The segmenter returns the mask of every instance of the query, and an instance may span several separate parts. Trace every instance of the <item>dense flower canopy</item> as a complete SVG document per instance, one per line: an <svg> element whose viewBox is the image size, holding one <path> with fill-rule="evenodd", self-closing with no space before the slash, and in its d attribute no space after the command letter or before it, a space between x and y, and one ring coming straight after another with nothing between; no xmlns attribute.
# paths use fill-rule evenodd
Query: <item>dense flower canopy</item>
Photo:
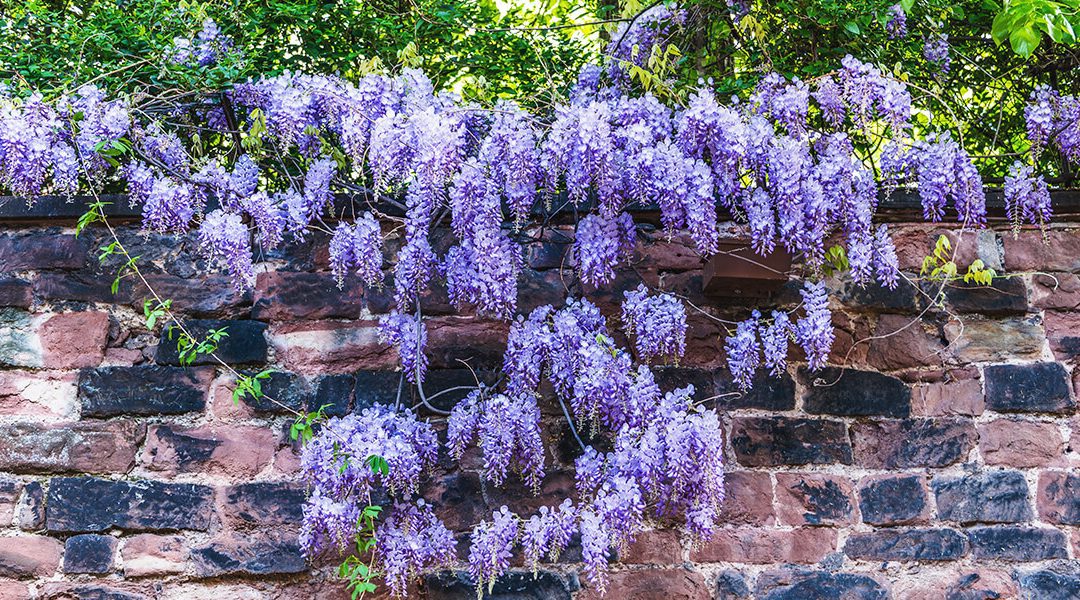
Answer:
<svg viewBox="0 0 1080 600"><path fill-rule="evenodd" d="M633 347L625 349L601 309L583 298L518 315L518 281L530 219L559 213L576 215L572 257L577 276L588 288L608 285L636 250L642 210L656 211L663 235L685 234L703 258L718 252L721 218L744 224L751 246L762 256L781 249L797 257L804 277L798 309L758 312L733 326L724 346L736 384L749 388L759 368L781 373L795 344L811 370L825 366L835 337L824 278L832 248L842 251L855 284L895 287L901 278L893 240L874 216L881 198L900 186L915 186L927 220L955 219L967 228L986 224L983 181L959 138L946 129L915 139L913 97L903 82L874 65L849 56L838 71L806 82L769 73L746 97L720 98L705 80L680 103L636 88L633 77L681 11L661 5L617 33L604 65L583 67L576 87L548 113L535 115L506 100L484 107L439 90L420 70L374 73L355 79L292 72L237 84L212 101L181 109L207 129L237 140L228 152L204 153L193 134L131 98L110 98L90 85L50 103L39 96L0 96L0 184L17 195L70 194L122 181L148 232L197 232L199 249L243 289L254 285L257 254L318 230L330 235L329 265L339 283L356 275L368 286L392 288L395 308L379 322L383 340L398 349L404 378L422 391L428 364L422 297L440 279L456 308L512 322L499 384L478 386L447 416L447 450L456 459L474 444L481 450L485 477L498 486L515 475L537 490L546 474L539 405L548 382L576 437L579 429L606 436L609 449L581 445L574 498L527 516L502 508L474 527L468 557L471 574L482 588L508 569L518 545L529 564L557 556L578 535L588 577L603 590L609 549L624 549L649 522L679 523L694 539L706 540L715 529L724 493L720 416L689 388L660 390L651 366L676 361L686 352L687 314L681 299L642 287L626 292L619 319ZM401 402L330 420L304 449L302 466L311 488L301 537L310 555L347 547L358 533L360 511L379 492L395 500L378 530L380 564L392 593L404 595L410 577L454 561L454 538L428 505L416 499L425 473L437 463L440 443L434 426ZM1036 152L1051 147L1074 160L1080 155L1080 100L1040 87L1027 111L1028 133ZM1045 224L1052 215L1046 182L1028 165L1018 161L1004 183L1009 215L1016 222ZM173 61L212 64L231 46L210 22L194 40L175 42ZM926 39L925 56L945 73L951 65L944 36ZM366 205L359 213L336 202L338 192L352 193ZM905 35L904 11L892 10L889 35ZM370 467L372 456L386 462L386 471Z"/></svg>

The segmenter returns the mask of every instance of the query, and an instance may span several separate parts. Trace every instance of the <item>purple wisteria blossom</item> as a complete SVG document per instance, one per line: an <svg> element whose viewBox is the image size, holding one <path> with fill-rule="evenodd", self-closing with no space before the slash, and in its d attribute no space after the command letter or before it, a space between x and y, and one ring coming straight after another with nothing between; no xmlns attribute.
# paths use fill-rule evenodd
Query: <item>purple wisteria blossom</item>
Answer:
<svg viewBox="0 0 1080 600"><path fill-rule="evenodd" d="M234 283L239 291L253 287L255 283L255 276L252 258L250 233L238 214L215 210L205 216L199 228L199 245L203 252L209 257L225 268L234 279Z"/></svg>
<svg viewBox="0 0 1080 600"><path fill-rule="evenodd" d="M795 336L796 340L805 352L810 369L817 370L823 367L826 363L835 335L831 320L831 312L828 307L828 299L827 290L823 282L808 282L801 292L805 316L798 320L795 326Z"/></svg>
<svg viewBox="0 0 1080 600"><path fill-rule="evenodd" d="M670 294L649 295L643 284L635 290L625 292L625 299L622 305L622 320L626 329L632 334L638 356L644 361L648 362L655 358L665 357L677 360L685 351L685 341L687 326L685 309L680 301Z"/></svg>
<svg viewBox="0 0 1080 600"><path fill-rule="evenodd" d="M1052 216L1051 198L1045 181L1042 175L1036 176L1032 167L1016 161L1010 168L1004 182L1004 194L1006 205L1006 212L1010 221L1017 230L1023 222L1042 227L1048 223Z"/></svg>
<svg viewBox="0 0 1080 600"><path fill-rule="evenodd" d="M599 286L608 283L614 278L616 265L629 259L635 247L635 229L632 217L627 213L621 213L612 217L606 217L595 212L583 218L578 225L573 250L578 269L584 282L593 286Z"/></svg>
<svg viewBox="0 0 1080 600"><path fill-rule="evenodd" d="M744 390L750 388L755 374L761 363L761 346L758 339L758 322L761 314L755 310L751 318L741 322L737 325L735 334L727 338L725 342L725 351L729 368L737 385Z"/></svg>
<svg viewBox="0 0 1080 600"><path fill-rule="evenodd" d="M428 362L425 352L427 341L427 330L422 320L416 317L400 313L392 313L380 318L379 329L380 337L384 342L394 346L398 352L406 379L416 384L422 383L426 374Z"/></svg>
<svg viewBox="0 0 1080 600"><path fill-rule="evenodd" d="M900 4L894 4L888 10L888 14L889 18L886 24L886 30L890 39L904 38L907 34L907 15L903 8Z"/></svg>
<svg viewBox="0 0 1080 600"><path fill-rule="evenodd" d="M944 34L936 33L926 37L922 54L927 61L937 66L941 72L948 72L951 64L950 47L948 41L948 36Z"/></svg>
<svg viewBox="0 0 1080 600"><path fill-rule="evenodd" d="M519 518L506 507L503 506L492 514L492 521L483 520L473 529L468 560L470 573L477 584L478 594L482 596L486 588L489 594L497 577L508 570L514 546L519 536Z"/></svg>
<svg viewBox="0 0 1080 600"><path fill-rule="evenodd" d="M379 286L382 282L382 235L379 223L370 212L366 212L352 224L343 221L338 226L329 244L329 255L331 267L339 286L343 286L344 276L353 269L368 286Z"/></svg>

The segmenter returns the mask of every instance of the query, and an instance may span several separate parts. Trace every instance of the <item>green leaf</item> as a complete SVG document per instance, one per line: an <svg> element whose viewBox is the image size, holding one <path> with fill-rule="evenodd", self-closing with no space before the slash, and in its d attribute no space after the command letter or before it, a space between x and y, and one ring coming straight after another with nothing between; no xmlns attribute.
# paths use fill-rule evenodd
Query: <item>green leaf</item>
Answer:
<svg viewBox="0 0 1080 600"><path fill-rule="evenodd" d="M992 23L991 34L993 41L998 45L1002 44L1008 38L1014 22L1014 15L1008 12L1002 12L996 15Z"/></svg>
<svg viewBox="0 0 1080 600"><path fill-rule="evenodd" d="M1025 58L1029 58L1041 41L1042 34L1030 25L1013 30L1010 35L1010 43L1015 53Z"/></svg>
<svg viewBox="0 0 1080 600"><path fill-rule="evenodd" d="M390 470L388 462L383 457L376 455L371 455L368 459L368 464L372 471L385 476L389 474Z"/></svg>

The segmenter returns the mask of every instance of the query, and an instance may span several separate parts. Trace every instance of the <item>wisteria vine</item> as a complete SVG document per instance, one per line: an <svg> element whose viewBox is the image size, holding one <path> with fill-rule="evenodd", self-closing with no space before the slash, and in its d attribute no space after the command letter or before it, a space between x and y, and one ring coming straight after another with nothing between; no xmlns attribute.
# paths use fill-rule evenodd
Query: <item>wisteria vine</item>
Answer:
<svg viewBox="0 0 1080 600"><path fill-rule="evenodd" d="M798 257L806 275L798 310L758 312L734 326L724 345L734 382L747 389L760 369L782 374L794 345L812 370L826 365L834 337L827 289L821 280L831 246L842 249L856 284L896 287L901 273L887 226L874 222L880 198L902 185L917 188L926 219L981 227L987 218L982 179L958 137L946 130L915 138L912 95L899 78L849 55L838 71L807 82L768 73L746 98L720 99L705 81L676 106L635 88L631 74L682 20L680 9L659 5L617 31L603 66L586 65L568 99L546 114L533 114L506 100L484 108L441 91L419 70L370 74L351 82L336 76L289 73L236 84L215 100L162 109L86 86L54 101L0 90L0 186L26 198L122 186L142 213L145 232L197 233L199 249L243 290L254 285L257 254L320 230L329 236L329 264L338 283L357 275L365 285L391 287L396 308L380 320L381 337L399 351L404 377L419 387L425 382L427 333L419 299L434 281L442 280L455 307L511 322L502 378L496 386L479 384L446 418L446 450L454 459L479 446L485 478L497 486L516 476L538 490L546 470L540 406L547 381L576 439L583 430L608 439L607 452L583 443L576 467L576 496L527 516L502 508L473 528L467 561L481 592L510 567L516 548L532 568L579 542L587 576L602 591L610 549L623 549L650 523L680 524L695 541L710 538L725 494L719 414L695 402L693 387L661 391L651 367L676 362L686 352L687 314L682 300L641 287L626 293L620 315L606 315L584 298L518 315L518 282L529 223L536 215L577 214L571 256L578 279L589 288L607 285L636 252L640 209L657 210L663 235L685 234L703 258L718 251L721 218L743 223L752 248L764 256L780 249ZM455 563L455 537L418 495L440 452L437 428L409 406L379 406L328 421L303 450L302 467L310 489L301 537L309 555L346 548L359 533L361 512L376 491L391 495L394 503L376 530L378 565L393 595L405 595L411 577ZM1080 100L1041 86L1024 114L1034 154L1052 149L1072 161L1080 160ZM1004 184L1007 211L1014 224L1046 225L1052 214L1046 182L1030 165L1017 161ZM208 21L193 40L176 39L168 57L175 63L208 66L230 51L231 43ZM176 118L180 115L237 143L209 153ZM945 72L951 66L946 37L927 38L925 57ZM906 35L905 14L898 4L890 9L889 36ZM335 202L340 192L363 199L359 215ZM610 326L617 318L633 346L622 347ZM388 469L371 469L368 458L379 457Z"/></svg>

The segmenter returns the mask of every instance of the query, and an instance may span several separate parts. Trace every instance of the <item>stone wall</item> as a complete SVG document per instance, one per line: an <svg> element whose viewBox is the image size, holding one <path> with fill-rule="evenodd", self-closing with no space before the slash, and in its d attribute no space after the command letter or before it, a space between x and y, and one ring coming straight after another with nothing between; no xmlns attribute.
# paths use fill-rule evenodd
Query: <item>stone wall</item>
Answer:
<svg viewBox="0 0 1080 600"><path fill-rule="evenodd" d="M1080 595L1080 475L1074 469L1080 432L1073 374L1080 341L1080 231L1058 225L1047 234L986 231L960 240L962 267L977 255L998 271L1018 274L989 289L949 288L944 305L934 305L932 288L905 283L895 292L832 283L838 337L832 363L845 366L809 375L796 365L782 379L760 379L750 394L735 394L724 364L721 318L745 316L745 300L702 297L701 264L684 245L655 236L613 289L589 295L611 315L622 293L640 280L687 295L694 304L688 354L679 366L660 370L663 386L692 383L721 410L727 439L728 493L720 534L706 546L690 548L670 529L645 532L613 568L609 599L785 598L1072 598ZM104 232L93 229L76 238L67 220L5 225L0 241L0 599L346 598L329 568L310 568L299 553L296 534L303 494L288 413L265 401L232 402L230 377L207 361L180 368L175 345L143 329L142 307L148 290L128 277L112 292L113 266L100 267L95 256ZM219 356L243 370L275 369L266 391L289 406L341 414L397 395L396 356L377 341L375 319L391 305L386 290L363 290L352 281L339 291L327 269L324 238L266 256L255 291L241 294L192 258L192 241L142 236L125 224L120 235L144 264L150 283L199 329L228 326ZM535 498L517 482L496 489L478 477L476 455L467 455L461 470L446 460L425 492L449 526L463 530L504 503L523 511L558 501L572 490L573 443L551 404L545 406L549 475ZM456 314L438 290L426 297L432 369L428 392L473 381L461 358L482 373L499 365L506 325ZM521 309L561 301L573 284L557 233L529 248ZM495 598L597 598L576 570L573 548L561 563L535 577L518 571L498 582ZM937 235L934 227L902 224L894 230L905 269L915 271ZM419 598L474 598L465 576L445 573L422 582ZM775 299L790 305L796 296L792 285Z"/></svg>

